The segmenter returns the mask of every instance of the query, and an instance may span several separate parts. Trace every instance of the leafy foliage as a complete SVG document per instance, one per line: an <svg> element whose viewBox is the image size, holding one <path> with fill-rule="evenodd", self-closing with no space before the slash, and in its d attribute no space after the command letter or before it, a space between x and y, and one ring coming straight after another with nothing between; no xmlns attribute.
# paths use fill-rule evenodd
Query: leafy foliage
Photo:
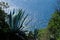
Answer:
<svg viewBox="0 0 60 40"><path fill-rule="evenodd" d="M4 30L4 32L8 31L9 26L8 25L5 21L5 18L7 15L4 11L0 9L0 31L3 32Z"/></svg>
<svg viewBox="0 0 60 40"><path fill-rule="evenodd" d="M8 3L4 2L0 2L0 9L9 8L9 7Z"/></svg>
<svg viewBox="0 0 60 40"><path fill-rule="evenodd" d="M38 40L49 40L49 33L47 29L48 28L46 28L38 30Z"/></svg>
<svg viewBox="0 0 60 40"><path fill-rule="evenodd" d="M48 24L48 29L50 33L51 36L52 34L52 38L56 40L60 37L60 13L57 9L56 12L53 14L51 19Z"/></svg>

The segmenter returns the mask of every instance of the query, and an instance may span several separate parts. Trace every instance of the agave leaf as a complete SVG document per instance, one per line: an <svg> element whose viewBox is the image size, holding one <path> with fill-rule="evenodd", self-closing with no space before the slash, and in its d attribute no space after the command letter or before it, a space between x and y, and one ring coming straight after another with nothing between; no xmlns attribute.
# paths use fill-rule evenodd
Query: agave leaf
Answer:
<svg viewBox="0 0 60 40"><path fill-rule="evenodd" d="M25 28L25 27L29 27L27 25L32 21L32 19L30 20L25 24L26 26L23 26L21 29L21 30Z"/></svg>
<svg viewBox="0 0 60 40"><path fill-rule="evenodd" d="M25 27L23 27L19 30L21 30Z"/></svg>
<svg viewBox="0 0 60 40"><path fill-rule="evenodd" d="M20 26L22 22L22 20L24 16L25 11L23 12L22 12L20 17L19 22L18 20L19 26Z"/></svg>
<svg viewBox="0 0 60 40"><path fill-rule="evenodd" d="M13 11L13 14L15 14L15 8Z"/></svg>
<svg viewBox="0 0 60 40"><path fill-rule="evenodd" d="M13 29L13 24L12 13L10 11L9 20L10 29Z"/></svg>
<svg viewBox="0 0 60 40"><path fill-rule="evenodd" d="M14 24L16 27L20 19L21 13L22 15L21 10L19 10L19 13L14 17L13 22L14 20Z"/></svg>
<svg viewBox="0 0 60 40"><path fill-rule="evenodd" d="M28 13L23 19L21 24L18 29L18 30L22 28L23 26L23 24L28 15Z"/></svg>
<svg viewBox="0 0 60 40"><path fill-rule="evenodd" d="M19 27L21 23L21 21L23 18L25 12L22 12L22 8L21 10L19 10L17 15L15 16L13 20L14 20L14 24L16 29L19 28ZM17 24L19 23L19 25ZM19 22L19 21L20 21L20 22Z"/></svg>
<svg viewBox="0 0 60 40"><path fill-rule="evenodd" d="M25 25L28 25L32 20L31 18Z"/></svg>
<svg viewBox="0 0 60 40"><path fill-rule="evenodd" d="M24 16L25 11L21 13L20 19L21 21Z"/></svg>

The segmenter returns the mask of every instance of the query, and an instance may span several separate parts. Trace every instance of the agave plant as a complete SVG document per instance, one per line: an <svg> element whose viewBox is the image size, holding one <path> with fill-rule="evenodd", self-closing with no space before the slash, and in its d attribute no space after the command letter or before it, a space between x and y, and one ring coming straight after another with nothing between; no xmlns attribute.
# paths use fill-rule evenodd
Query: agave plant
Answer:
<svg viewBox="0 0 60 40"><path fill-rule="evenodd" d="M14 13L10 12L9 16L8 14L7 22L9 26L11 31L15 31L15 32L20 30L23 26L23 24L28 15L28 13L25 17L24 14L24 12L22 12L22 9L17 12L19 13L15 13L15 11L12 12Z"/></svg>
<svg viewBox="0 0 60 40"><path fill-rule="evenodd" d="M15 10L13 10L13 13L11 11L9 15L6 14L6 17L4 16L4 18L2 18L4 21L2 21L2 23L0 22L0 25L1 27L4 27L0 30L0 38L1 38L1 40L27 40L26 34L25 34L25 31L20 30L23 29L25 27L23 26L24 23L26 18L27 18L28 14L27 15L24 14L25 13L25 11L23 12L22 9L18 11L18 13L15 13ZM27 23L27 26L29 22L31 21L31 20ZM1 17L0 17L0 21L1 21ZM1 33L1 31L4 33ZM1 15L3 17L2 14ZM1 12L0 13L1 13ZM3 13L4 14L4 13ZM25 15L25 16L24 16ZM2 25L3 24L3 25ZM1 25L2 25L2 26Z"/></svg>
<svg viewBox="0 0 60 40"><path fill-rule="evenodd" d="M13 10L13 14L11 11L10 13L6 18L6 22L8 23L10 31L8 32L13 33L14 36L14 34L17 35L21 38L25 40L24 38L26 38L26 36L24 32L25 31L20 30L24 28L23 23L24 23L26 18L27 18L28 14L24 16L25 11L23 12L22 13L22 9L17 12L19 13L15 13L15 10ZM30 21L29 20L29 22L30 22ZM27 22L27 24L28 24L28 23Z"/></svg>

